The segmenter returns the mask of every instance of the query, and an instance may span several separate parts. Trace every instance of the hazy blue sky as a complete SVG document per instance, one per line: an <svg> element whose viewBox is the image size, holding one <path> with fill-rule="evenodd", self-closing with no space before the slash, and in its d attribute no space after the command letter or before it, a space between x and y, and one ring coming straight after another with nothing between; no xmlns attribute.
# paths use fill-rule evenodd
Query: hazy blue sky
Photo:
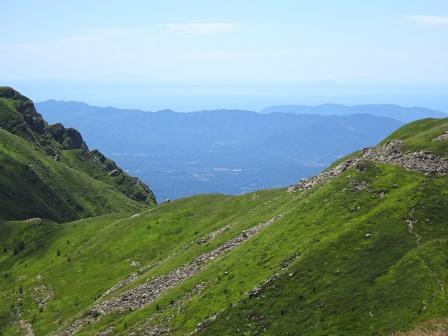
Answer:
<svg viewBox="0 0 448 336"><path fill-rule="evenodd" d="M448 0L441 0L311 1L265 0L187 1L183 0L145 1L82 0L72 1L41 0L33 1L18 0L5 2L1 4L3 32L0 36L0 82L4 85L13 85L35 100L51 99L80 100L95 104L151 109L172 108L183 110L219 107L261 108L266 105L283 103L314 104L332 102L352 104L363 103L399 103L405 105L421 105L448 110Z"/></svg>

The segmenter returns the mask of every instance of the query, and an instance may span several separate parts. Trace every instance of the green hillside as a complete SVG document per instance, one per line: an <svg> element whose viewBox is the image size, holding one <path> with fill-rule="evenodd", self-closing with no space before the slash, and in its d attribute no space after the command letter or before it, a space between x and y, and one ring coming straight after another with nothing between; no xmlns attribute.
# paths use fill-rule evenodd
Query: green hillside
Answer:
<svg viewBox="0 0 448 336"><path fill-rule="evenodd" d="M118 192L111 186L96 180L83 172L69 167L63 163L54 160L35 149L26 141L19 137L0 129L0 218L5 219L24 219L36 217L52 219L58 221L65 221L83 217L94 216L110 212L125 211L136 211L144 206Z"/></svg>
<svg viewBox="0 0 448 336"><path fill-rule="evenodd" d="M445 157L448 157L448 133L448 119L426 119L410 123L401 128L395 132L385 140L402 139L405 145L405 150L410 151L428 150Z"/></svg>
<svg viewBox="0 0 448 336"><path fill-rule="evenodd" d="M446 151L448 119L431 119L409 124L396 132L376 149L359 152L347 159L360 158L343 169L337 168L331 178L324 179L307 189L296 187L292 193L284 189L264 191L238 196L207 195L188 198L124 214L112 214L60 224L38 220L0 223L0 294L0 334L5 335L29 334L40 335L374 335L423 335L445 330L448 307L448 187ZM422 154L412 155L416 151L427 151Z"/></svg>
<svg viewBox="0 0 448 336"><path fill-rule="evenodd" d="M59 124L49 126L35 110L32 102L11 88L0 87L0 219L25 219L35 217L40 217L57 221L65 221L112 212L135 210L155 203L155 197L146 185L136 178L128 176L112 161L103 156L98 150L90 151L79 133L75 129L66 128Z"/></svg>

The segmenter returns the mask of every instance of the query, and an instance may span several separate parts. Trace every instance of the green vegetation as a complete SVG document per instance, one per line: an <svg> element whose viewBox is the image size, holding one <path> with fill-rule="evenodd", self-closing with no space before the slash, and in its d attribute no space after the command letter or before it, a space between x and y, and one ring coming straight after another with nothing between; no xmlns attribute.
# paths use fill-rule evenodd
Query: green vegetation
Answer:
<svg viewBox="0 0 448 336"><path fill-rule="evenodd" d="M96 151L87 152L81 149L63 150L61 161L69 166L88 174L95 179L112 186L127 197L145 204L150 205L154 204L155 198L152 192L142 183L136 178L129 176L120 170L120 174L105 174L104 170L110 172L119 169L112 160L105 158L100 152Z"/></svg>
<svg viewBox="0 0 448 336"><path fill-rule="evenodd" d="M22 148L28 147L34 149L33 157L48 164L52 161L57 161L72 169L110 186L106 194L119 193L130 199L146 205L155 204L155 198L151 190L137 178L129 176L97 150L90 151L78 131L71 128L66 128L60 124L48 125L36 111L33 102L16 91L7 87L0 87L0 128L5 131L3 137L13 134L28 142L21 144ZM44 217L56 220L82 218L82 214L91 215L104 213L105 211L96 212L79 210L80 216L72 216L72 209L59 209L66 212L65 216L58 215L53 217ZM35 193L40 186L23 182L19 184L24 188L23 193ZM33 161L29 157L22 157L23 169L34 170ZM87 195L91 193L93 198L96 191L74 187L75 193L82 195ZM17 158L8 158L8 154L15 152L13 141L9 141L9 153L3 153L2 159L11 161ZM53 189L50 193L57 193L56 189L61 186L53 187L51 183L53 176L45 181L47 188ZM100 202L109 196L101 196L97 205L93 204L92 207L102 207ZM42 200L47 204L48 199L48 195L43 195ZM73 178L67 178L67 182L72 183ZM85 204L74 204L84 208ZM0 215L0 218L12 218L8 217ZM93 181L94 190L97 183ZM45 172L48 166L44 165ZM106 208L110 207L107 201ZM56 202L55 206L61 205ZM11 167L15 165L8 163ZM90 203L90 200L83 203ZM0 209L4 208L0 204ZM18 218L26 218L22 216Z"/></svg>
<svg viewBox="0 0 448 336"><path fill-rule="evenodd" d="M64 128L61 124L49 126L35 110L32 102L11 88L0 87L0 191L0 219L25 219L35 217L40 217L61 222L113 212L134 211L155 203L154 195L141 181L126 174L110 160L97 151L89 151L80 134L76 130Z"/></svg>
<svg viewBox="0 0 448 336"><path fill-rule="evenodd" d="M385 334L408 327L413 324L430 318L448 315L447 297L444 289L448 280L447 263L448 213L448 184L445 178L432 178L420 176L390 167L372 166L367 173L350 171L308 196L308 208L312 209L310 214L294 216L294 223L302 217L304 223L314 223L314 229L328 231L311 246L306 246L304 239L311 232L309 228L303 236L296 236L303 246L298 247L299 259L277 280L270 286L266 286L256 298L244 298L236 307L228 308L205 330L203 334L224 335L234 335L238 329L242 332L276 334L335 335ZM368 181L370 191L352 192L342 191L347 186L347 175L350 179ZM414 231L422 237L418 246L415 235L408 231L406 219L411 218L415 221ZM381 200L373 195L387 191L386 196ZM320 199L327 199L326 203L316 212ZM433 193L438 196L427 197ZM320 212L322 217L315 217ZM339 226L331 228L331 224Z"/></svg>
<svg viewBox="0 0 448 336"><path fill-rule="evenodd" d="M132 265L137 263L141 265L157 264L144 275L145 277L171 269L200 254L221 244L237 234L242 230L255 225L285 205L285 201L291 201L291 196L282 190L261 192L239 197L232 197L216 195L194 197L170 203L142 213L138 216L109 215L62 224L44 222L39 224L27 222L10 222L0 224L0 246L6 247L7 252L0 257L0 269L9 274L5 277L3 273L0 280L1 293L5 293L5 300L1 304L0 325L6 325L12 311L18 307L23 312L22 317L33 322L36 334L46 334L59 326L58 320L66 322L77 313L87 308L94 300L120 280L139 268ZM201 245L193 242L208 233L230 223L231 229L208 244ZM36 302L36 288L43 285L51 292L52 299L41 309ZM14 255L13 249L22 240L26 248ZM22 295L18 291L19 287L23 289ZM13 331L16 326L10 325Z"/></svg>
<svg viewBox="0 0 448 336"><path fill-rule="evenodd" d="M118 192L111 186L94 179L81 171L74 169L43 154L34 148L26 141L17 136L0 129L0 186L1 190L0 197L0 219L25 219L35 217L47 218L57 221L66 221L89 216L101 215L109 212L130 211L136 211L142 208L143 206Z"/></svg>
<svg viewBox="0 0 448 336"><path fill-rule="evenodd" d="M1 245L7 247L0 268L9 272L2 278L0 288L7 298L0 321L10 321L11 311L19 305L24 319L31 322L36 335L44 335L69 324L72 318L81 313L109 288L138 268L130 266L134 261L141 265L154 265L122 291L155 276L165 273L224 243L243 230L280 213L285 213L281 219L239 247L213 262L203 270L167 292L147 307L128 313L113 313L82 329L79 335L90 335L99 330L110 327L119 333L153 325L164 325L175 335L183 335L195 329L198 323L217 314L216 320L210 321L202 333L209 335L232 335L244 331L250 334L342 334L346 335L385 334L448 315L447 297L441 286L446 287L448 279L447 262L448 216L448 182L445 178L419 175L394 167L370 164L366 171L351 170L327 184L307 193L289 194L284 190L260 192L237 197L203 196L176 201L137 216L110 215L63 224L2 223ZM42 285L51 290L54 297L41 309L36 303L35 288ZM232 227L207 244L193 243L199 238L225 225ZM351 191L350 187L363 181L369 186L365 191ZM19 329L18 324L6 324L5 335ZM249 298L246 294L261 284L261 292ZM14 255L14 245L24 241L24 249ZM262 285L275 272L281 273L268 285ZM409 231L407 219L415 221L413 232ZM202 282L205 286L199 290L193 290ZM418 245L415 233L421 236Z"/></svg>
<svg viewBox="0 0 448 336"><path fill-rule="evenodd" d="M1 204L6 218L28 218L38 210L46 220L0 221L0 335L25 334L26 328L31 327L36 335L58 334L72 325L73 320L86 315L94 304L108 300L190 263L199 257L222 246L246 230L281 214L280 219L229 251L209 260L196 272L164 291L150 303L132 311L116 311L102 315L79 330L78 335L92 335L105 330L117 335L142 334L146 330L164 330L173 335L187 335L196 330L197 335L383 335L404 331L398 335L443 328L448 312L448 182L446 177L413 173L399 167L369 162L357 168L350 169L327 183L306 191L288 193L285 189L261 191L240 196L206 195L183 199L150 208L125 196L105 180L106 176L95 176L94 163L79 160L81 149L63 150L60 162L42 153L41 147L0 129ZM406 151L429 150L445 157L447 140L432 141L448 130L448 119L415 122L395 132L389 139L403 139ZM68 218L99 215L70 222ZM2 112L10 113L8 102L4 102ZM109 291L127 277L127 282ZM57 224L49 219L65 221Z"/></svg>
<svg viewBox="0 0 448 336"><path fill-rule="evenodd" d="M438 137L448 130L448 118L443 119L425 119L407 124L389 136L385 141L396 139L400 139L404 141L405 145L404 150L410 151L427 150L443 156L448 156L448 141L433 141Z"/></svg>

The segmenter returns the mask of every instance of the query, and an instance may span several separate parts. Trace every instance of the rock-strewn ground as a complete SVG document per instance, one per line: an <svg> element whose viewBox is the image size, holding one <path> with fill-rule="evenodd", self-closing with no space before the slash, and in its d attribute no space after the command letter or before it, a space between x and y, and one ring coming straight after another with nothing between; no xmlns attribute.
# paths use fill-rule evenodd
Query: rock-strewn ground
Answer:
<svg viewBox="0 0 448 336"><path fill-rule="evenodd" d="M24 335L29 336L34 336L34 333L32 327L30 323L24 320L19 320L19 324L22 329L24 333Z"/></svg>
<svg viewBox="0 0 448 336"><path fill-rule="evenodd" d="M341 174L352 167L361 166L363 162L370 161L400 166L408 170L424 174L435 174L444 176L448 175L448 159L440 157L433 153L426 151L422 151L407 153L402 153L402 141L398 140L392 140L383 145L364 149L361 155L348 159L331 169L327 170L316 176L303 179L297 184L289 187L288 191L304 190L309 189L319 184L324 183Z"/></svg>
<svg viewBox="0 0 448 336"><path fill-rule="evenodd" d="M139 277L150 269L158 265L161 262L157 262L153 264L147 265L128 275L128 277L117 283L112 287L105 292L101 297L101 299L118 290L128 285L139 278ZM181 250L185 250L193 244L195 243L200 244L205 244L215 239L217 236L230 229L230 224L220 228L202 237L183 246ZM169 259L178 253L177 251L165 258ZM140 214L135 215L131 216L133 218Z"/></svg>
<svg viewBox="0 0 448 336"><path fill-rule="evenodd" d="M237 236L212 251L204 253L189 263L177 268L166 274L160 276L127 291L114 298L99 303L87 311L82 317L75 319L73 323L59 335L73 335L84 326L90 323L101 316L114 311L132 310L140 308L150 303L170 289L176 286L186 279L201 271L209 262L232 250L263 229L272 224L282 216L278 215L265 222L243 231Z"/></svg>
<svg viewBox="0 0 448 336"><path fill-rule="evenodd" d="M435 141L439 141L448 140L448 131L445 131L444 133L432 140Z"/></svg>

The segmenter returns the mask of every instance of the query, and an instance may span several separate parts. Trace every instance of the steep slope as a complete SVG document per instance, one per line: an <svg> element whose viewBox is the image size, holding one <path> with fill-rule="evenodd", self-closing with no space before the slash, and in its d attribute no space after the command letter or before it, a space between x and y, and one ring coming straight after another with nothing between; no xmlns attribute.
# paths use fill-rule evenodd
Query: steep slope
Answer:
<svg viewBox="0 0 448 336"><path fill-rule="evenodd" d="M32 147L30 143L17 136L0 129L0 219L24 219L36 217L51 219L59 222L72 220L83 217L94 216L110 212L125 211L137 211L144 206L125 196L109 185L96 180L84 172L69 167L63 163L55 160Z"/></svg>
<svg viewBox="0 0 448 336"><path fill-rule="evenodd" d="M210 193L240 194L260 189L281 187L291 184L298 178L317 174L335 160L359 148L374 145L402 125L398 120L370 115L334 116L298 115L281 113L265 114L239 110L220 110L185 113L177 113L172 111L148 112L118 109L109 107L102 108L74 102L49 101L36 104L37 108L49 121L60 121L81 131L90 144L99 146L123 167L144 180L150 182L153 189L160 199L172 199L195 194Z"/></svg>
<svg viewBox="0 0 448 336"><path fill-rule="evenodd" d="M448 119L429 119L421 120L416 122L410 123L396 131L383 141L383 143L393 140L400 140L403 142L404 152L428 151L444 157L448 157Z"/></svg>
<svg viewBox="0 0 448 336"><path fill-rule="evenodd" d="M425 118L444 118L448 117L448 114L443 112L420 107L404 107L397 105L389 104L377 105L379 104L349 106L336 104L324 104L322 105L313 106L299 105L284 105L272 106L261 110L261 113L273 113L277 112L301 114L335 115L339 116L355 114L369 114L384 117L393 118L405 122L409 122Z"/></svg>
<svg viewBox="0 0 448 336"><path fill-rule="evenodd" d="M12 89L7 87L0 87L0 127L33 143L40 149L50 155L56 160L60 160L71 167L82 171L103 182L111 185L126 196L137 201L150 204L155 202L155 197L150 189L138 179L127 175L112 161L108 159L97 150L89 151L79 132L72 128L66 128L61 124L48 125L39 113L37 113L31 100Z"/></svg>
<svg viewBox="0 0 448 336"><path fill-rule="evenodd" d="M282 190L261 192L239 197L231 197L218 195L200 196L161 205L155 209L130 216L112 215L63 224L20 222L0 223L0 246L5 247L0 256L0 290L2 297L0 308L0 323L2 334L8 334L21 329L20 320L31 322L35 334L46 335L70 322L71 318L84 311L110 288L116 288L112 293L120 291L118 284L129 276L135 282L142 281L155 274L162 274L183 264L239 235L241 231L254 226L284 206L290 196Z"/></svg>
<svg viewBox="0 0 448 336"><path fill-rule="evenodd" d="M336 172L329 177L324 172L320 178L302 181L294 190L305 198L310 213L319 206L318 200L325 199L326 203L318 211L331 216L337 215L337 204L331 204L338 199L342 201L338 217L332 219L341 226L341 230L325 237L290 267L288 271L272 281L263 284L252 297L243 299L236 308L229 308L201 331L205 334L231 335L235 333L300 334L314 335L327 334L335 335L384 334L433 318L446 317L448 313L446 288L448 279L446 264L448 253L448 183L448 160L446 155L448 119L438 120L428 119L407 125L393 134L380 146L352 156L330 170ZM446 327L444 323L426 324L426 330L443 331ZM330 191L329 197L323 196Z"/></svg>
<svg viewBox="0 0 448 336"><path fill-rule="evenodd" d="M448 119L436 120L429 119L410 124L397 131L377 147L363 150L343 159L317 178L303 181L289 192L284 189L260 192L234 197L215 195L194 197L164 204L154 209L130 216L112 215L63 224L19 222L1 224L0 244L5 247L0 259L2 302L0 306L0 324L3 335L32 331L36 335L238 335L363 335L412 334L420 329L443 330L448 313L448 178L446 150Z"/></svg>
<svg viewBox="0 0 448 336"><path fill-rule="evenodd" d="M74 129L64 127L60 124L48 125L36 111L31 101L10 88L0 86L0 168L2 173L0 180L0 219L23 219L33 217L41 217L61 221L71 220L81 217L103 214L114 209L137 209L155 202L154 195L148 187L136 178L128 176L112 161L103 156L98 150L90 151L79 133Z"/></svg>

